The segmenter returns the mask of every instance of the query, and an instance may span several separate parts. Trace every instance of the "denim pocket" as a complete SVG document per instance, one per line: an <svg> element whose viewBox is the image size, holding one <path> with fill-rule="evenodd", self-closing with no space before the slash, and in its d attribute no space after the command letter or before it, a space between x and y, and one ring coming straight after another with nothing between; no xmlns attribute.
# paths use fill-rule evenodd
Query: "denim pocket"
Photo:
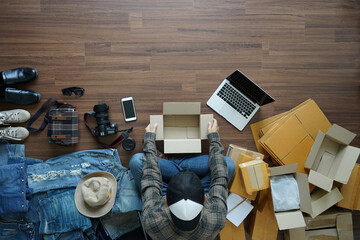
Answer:
<svg viewBox="0 0 360 240"><path fill-rule="evenodd" d="M6 228L5 226L0 225L0 239L11 239L9 238L16 239L11 237L15 237L17 235L18 231L17 229Z"/></svg>

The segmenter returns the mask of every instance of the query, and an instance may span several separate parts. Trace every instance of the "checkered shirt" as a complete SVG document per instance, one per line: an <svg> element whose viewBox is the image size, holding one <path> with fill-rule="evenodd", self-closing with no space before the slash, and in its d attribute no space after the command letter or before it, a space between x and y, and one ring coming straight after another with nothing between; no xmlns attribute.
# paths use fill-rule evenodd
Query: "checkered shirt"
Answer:
<svg viewBox="0 0 360 240"><path fill-rule="evenodd" d="M143 211L142 218L146 231L152 239L157 240L173 239L182 240L206 240L215 239L218 234L225 226L227 210L226 200L227 196L227 175L228 169L222 153L224 149L220 142L220 138L218 133L212 133L208 134L208 139L210 144L209 159L209 165L211 173L211 182L209 192L201 214L199 225L193 230L188 232L179 230L172 222L169 209L164 202L166 197L162 195L162 178L157 157L157 151L155 143L155 133L147 132L144 137L144 154L143 167L142 171L143 175L141 180L142 190Z"/></svg>

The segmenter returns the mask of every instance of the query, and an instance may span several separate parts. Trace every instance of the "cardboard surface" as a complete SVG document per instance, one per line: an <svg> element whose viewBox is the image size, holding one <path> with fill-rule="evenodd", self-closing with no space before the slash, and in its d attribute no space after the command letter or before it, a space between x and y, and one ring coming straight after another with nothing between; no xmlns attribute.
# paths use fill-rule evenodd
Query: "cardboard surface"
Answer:
<svg viewBox="0 0 360 240"><path fill-rule="evenodd" d="M309 99L295 107L289 111L279 114L250 125L253 137L257 148L259 152L263 154L267 157L269 156L268 152L264 149L258 141L262 136L278 122L283 119L289 116L296 111L301 108L305 105L310 101L312 101L313 100Z"/></svg>
<svg viewBox="0 0 360 240"><path fill-rule="evenodd" d="M286 165L296 163L298 163L298 172L305 173L304 165L318 131L322 130L326 131L332 126L323 113L314 101L310 99L282 116L273 122L268 124L258 131L264 134L257 142L271 155L272 159L280 165Z"/></svg>
<svg viewBox="0 0 360 240"><path fill-rule="evenodd" d="M290 229L294 228L305 227L304 219L302 213L303 212L310 214L313 212L310 195L309 185L306 174L296 173L297 168L297 164L291 164L293 165L288 165L276 167L271 168L270 175L270 179L272 176L276 176L288 174L293 174L297 182L299 191L300 201L300 210L292 211L279 212L275 212L275 216L280 230Z"/></svg>
<svg viewBox="0 0 360 240"><path fill-rule="evenodd" d="M227 219L225 226L221 231L219 234L220 240L246 240L244 225L243 223L239 224L241 225L237 227L234 225L228 220Z"/></svg>
<svg viewBox="0 0 360 240"><path fill-rule="evenodd" d="M337 187L335 187L329 192L325 191L321 189L317 189L311 193L311 198L312 214L309 215L313 218L314 218L337 203L338 202L343 198L340 192Z"/></svg>
<svg viewBox="0 0 360 240"><path fill-rule="evenodd" d="M342 196L343 194L343 198L339 203L338 201L337 206L353 210L360 210L360 165L356 164L354 167L348 182L347 184L342 186L341 191Z"/></svg>
<svg viewBox="0 0 360 240"><path fill-rule="evenodd" d="M264 161L260 160L253 160L248 162L242 163L239 164L240 169L242 178L245 186L246 192L251 195L254 192L265 189L270 187L269 181L268 170L268 166Z"/></svg>
<svg viewBox="0 0 360 240"><path fill-rule="evenodd" d="M249 229L249 233L251 237L251 239L256 240L275 240L277 239L278 231L278 227L277 223L272 206L272 202L270 201L266 201L265 203L264 201L264 206L262 211L256 210L256 211L253 217L250 222Z"/></svg>
<svg viewBox="0 0 360 240"><path fill-rule="evenodd" d="M235 165L238 165L237 162L240 156L240 154L244 154L256 160L262 160L264 159L264 155L258 152L252 151L242 147L232 144L230 144L227 150L226 156L230 157L234 162Z"/></svg>
<svg viewBox="0 0 360 240"><path fill-rule="evenodd" d="M294 228L305 227L305 222L303 217L302 212L297 210L298 211L293 211L281 212L275 213L275 215L279 228L279 230L291 229Z"/></svg>
<svg viewBox="0 0 360 240"><path fill-rule="evenodd" d="M153 127L156 122L158 125L156 136L156 140L164 140L164 154L179 153L201 153L201 140L207 138L207 124L213 120L213 114L200 114L201 106L201 102L165 102L163 105L163 115L150 115L150 123Z"/></svg>
<svg viewBox="0 0 360 240"><path fill-rule="evenodd" d="M355 134L335 124L334 124L326 134L320 131L319 131L312 147L305 163L306 167L311 169L309 177L309 182L327 191L331 191L333 184L333 180L345 184L348 182L352 171L360 153L360 149L347 145L355 138Z"/></svg>
<svg viewBox="0 0 360 240"><path fill-rule="evenodd" d="M230 192L234 193L243 197L254 201L257 195L257 191L252 194L248 194L246 190L245 186L239 165L240 163L247 162L253 160L253 157L250 156L243 153L241 154L240 154L236 164L235 165L235 170L232 183L231 182L230 188Z"/></svg>
<svg viewBox="0 0 360 240"><path fill-rule="evenodd" d="M312 218L307 216L303 217L305 218L306 227L293 229L289 229L284 236L285 236L285 239L292 240L315 239L328 239L349 240L353 240L353 235L352 214L349 212L344 212L338 209L331 209L316 217Z"/></svg>

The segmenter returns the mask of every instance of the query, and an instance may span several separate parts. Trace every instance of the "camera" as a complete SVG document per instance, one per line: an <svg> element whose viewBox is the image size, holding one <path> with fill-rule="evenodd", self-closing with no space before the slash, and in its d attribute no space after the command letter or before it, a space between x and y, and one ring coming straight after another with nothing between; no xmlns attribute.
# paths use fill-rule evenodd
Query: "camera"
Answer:
<svg viewBox="0 0 360 240"><path fill-rule="evenodd" d="M101 137L110 135L114 134L118 132L118 127L116 123L110 123L109 119L108 118L108 111L109 107L108 105L104 103L105 104L99 104L94 106L93 108L94 114L95 119L96 117L97 126L94 130L94 135L97 137Z"/></svg>

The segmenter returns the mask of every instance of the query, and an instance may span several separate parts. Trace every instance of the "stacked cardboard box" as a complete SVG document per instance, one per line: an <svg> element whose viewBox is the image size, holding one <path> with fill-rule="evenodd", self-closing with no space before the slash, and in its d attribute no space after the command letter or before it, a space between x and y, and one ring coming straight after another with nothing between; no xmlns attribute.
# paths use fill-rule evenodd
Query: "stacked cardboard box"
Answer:
<svg viewBox="0 0 360 240"><path fill-rule="evenodd" d="M280 165L285 165L297 163L298 167L297 172L305 173L304 165L311 148L319 131L327 132L330 128L331 124L315 102L314 100L308 98L308 100L289 111L251 125L251 129L259 152L260 152L266 155L265 151L270 155L275 164Z"/></svg>

